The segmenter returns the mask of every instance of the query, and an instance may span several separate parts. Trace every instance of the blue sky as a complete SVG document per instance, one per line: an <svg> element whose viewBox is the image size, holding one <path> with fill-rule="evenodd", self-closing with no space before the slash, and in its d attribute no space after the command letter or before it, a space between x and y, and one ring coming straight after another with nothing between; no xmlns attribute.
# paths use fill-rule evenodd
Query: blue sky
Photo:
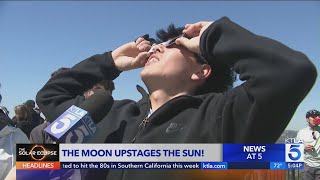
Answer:
<svg viewBox="0 0 320 180"><path fill-rule="evenodd" d="M238 1L233 2L205 1L160 1L156 2L148 1L123 2L101 1L92 2L86 1L71 1L67 2L57 1L0 1L0 81L2 85L0 92L3 97L2 104L10 109L10 116L14 115L13 108L29 99L34 99L37 92L46 82L49 78L51 73L62 66L69 67L92 55L112 50L125 43L133 40L137 37L146 33L153 35L157 29L165 27L170 23L174 23L179 26L203 20L213 21L225 16L249 30L257 34L275 39L296 50L302 51L313 61L316 66L320 68L320 20L320 2L313 1L309 2L288 1L278 2ZM122 73L115 81L116 87L114 94L114 99L132 99L137 100L141 97L135 88L136 84L142 85L140 78L140 69ZM320 89L318 78L315 86L297 110L287 128L297 130L305 127L305 111L315 108L320 110Z"/></svg>

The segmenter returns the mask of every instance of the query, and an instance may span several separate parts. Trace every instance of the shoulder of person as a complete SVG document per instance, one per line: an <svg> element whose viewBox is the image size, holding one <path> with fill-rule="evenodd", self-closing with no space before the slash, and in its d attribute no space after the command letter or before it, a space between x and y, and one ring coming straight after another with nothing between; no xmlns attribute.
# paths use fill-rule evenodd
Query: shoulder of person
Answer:
<svg viewBox="0 0 320 180"><path fill-rule="evenodd" d="M24 132L20 129L18 128L16 128L12 127L14 128L13 137L16 143L30 143L29 139L28 138Z"/></svg>
<svg viewBox="0 0 320 180"><path fill-rule="evenodd" d="M306 131L308 131L308 127L301 129L297 132L300 133Z"/></svg>
<svg viewBox="0 0 320 180"><path fill-rule="evenodd" d="M307 128L304 128L298 131L297 136L303 136L308 133L311 133L311 129L310 131L309 127L305 127Z"/></svg>

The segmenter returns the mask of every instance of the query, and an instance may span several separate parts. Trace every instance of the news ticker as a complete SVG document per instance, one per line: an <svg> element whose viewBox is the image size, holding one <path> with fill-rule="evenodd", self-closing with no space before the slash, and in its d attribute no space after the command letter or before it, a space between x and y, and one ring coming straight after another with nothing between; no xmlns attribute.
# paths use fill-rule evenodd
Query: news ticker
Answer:
<svg viewBox="0 0 320 180"><path fill-rule="evenodd" d="M61 162L61 169L185 169L196 169L217 170L238 169L264 169L279 170L302 169L304 165L303 162Z"/></svg>
<svg viewBox="0 0 320 180"><path fill-rule="evenodd" d="M291 144L40 144L17 144L17 161L16 163L17 169L30 170L86 169L210 169L214 170L223 169L272 169L276 170L297 169L303 169L303 160L304 145L299 143Z"/></svg>

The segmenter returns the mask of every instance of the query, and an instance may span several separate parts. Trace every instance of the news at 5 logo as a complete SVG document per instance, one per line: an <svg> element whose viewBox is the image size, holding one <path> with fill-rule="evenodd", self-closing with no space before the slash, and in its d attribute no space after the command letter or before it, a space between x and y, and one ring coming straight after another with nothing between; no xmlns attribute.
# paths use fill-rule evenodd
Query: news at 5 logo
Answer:
<svg viewBox="0 0 320 180"><path fill-rule="evenodd" d="M285 152L285 161L288 162L303 162L304 160L304 144L284 144L286 145Z"/></svg>

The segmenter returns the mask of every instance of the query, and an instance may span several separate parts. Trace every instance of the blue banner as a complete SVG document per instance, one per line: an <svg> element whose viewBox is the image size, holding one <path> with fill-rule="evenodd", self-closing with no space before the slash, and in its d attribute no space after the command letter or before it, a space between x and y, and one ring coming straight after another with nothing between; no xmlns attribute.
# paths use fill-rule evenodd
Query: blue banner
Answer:
<svg viewBox="0 0 320 180"><path fill-rule="evenodd" d="M61 162L61 169L199 169L202 167L201 166L200 162Z"/></svg>
<svg viewBox="0 0 320 180"><path fill-rule="evenodd" d="M223 161L226 162L285 162L285 144L223 144Z"/></svg>
<svg viewBox="0 0 320 180"><path fill-rule="evenodd" d="M286 166L287 168L286 163L287 162L270 162L270 169L275 170L286 170Z"/></svg>
<svg viewBox="0 0 320 180"><path fill-rule="evenodd" d="M303 170L304 168L304 163L302 162L287 162L286 165L286 169L290 170L291 169L296 169Z"/></svg>
<svg viewBox="0 0 320 180"><path fill-rule="evenodd" d="M221 169L222 170L228 169L228 163L226 162L201 162L201 169L204 169L217 170Z"/></svg>
<svg viewBox="0 0 320 180"><path fill-rule="evenodd" d="M302 162L271 162L270 165L270 169L277 170L303 170L304 168L304 163Z"/></svg>
<svg viewBox="0 0 320 180"><path fill-rule="evenodd" d="M270 163L268 162L228 162L228 169L269 169L270 165Z"/></svg>

